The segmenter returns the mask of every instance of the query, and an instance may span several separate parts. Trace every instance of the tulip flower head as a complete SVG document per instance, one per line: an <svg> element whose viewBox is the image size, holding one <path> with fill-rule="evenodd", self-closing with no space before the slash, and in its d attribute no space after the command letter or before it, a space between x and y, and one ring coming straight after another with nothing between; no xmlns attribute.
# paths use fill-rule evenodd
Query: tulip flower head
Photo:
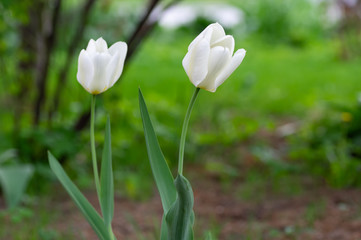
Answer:
<svg viewBox="0 0 361 240"><path fill-rule="evenodd" d="M245 49L240 49L235 52L233 56L232 55L234 51L235 43L233 36L225 34L223 27L217 23L213 23L200 33L191 43L188 48L188 51L183 60L182 64L190 80L196 87L204 89L211 92L215 92L218 87L230 76L241 63L246 53Z"/></svg>
<svg viewBox="0 0 361 240"><path fill-rule="evenodd" d="M122 72L127 51L127 44L124 42L115 42L109 49L106 42L103 38L100 38L95 41L91 38L86 49L81 50L78 60L78 65L77 80L89 93L96 95L101 93L112 87L119 78Z"/></svg>

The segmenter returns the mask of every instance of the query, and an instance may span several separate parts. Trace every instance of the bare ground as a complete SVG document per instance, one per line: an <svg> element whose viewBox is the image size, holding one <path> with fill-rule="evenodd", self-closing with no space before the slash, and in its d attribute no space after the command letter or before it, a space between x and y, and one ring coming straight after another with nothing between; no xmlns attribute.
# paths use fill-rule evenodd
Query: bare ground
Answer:
<svg viewBox="0 0 361 240"><path fill-rule="evenodd" d="M206 230L210 230L220 239L298 239L321 240L361 240L361 190L337 190L321 185L316 187L311 183L305 183L304 189L301 194L287 196L283 194L266 193L262 200L243 199L235 192L244 185L240 182L232 182L231 187L235 191L226 191L218 179L211 175L207 174L198 167L192 167L188 169L192 180L195 199L196 229L196 239L204 239L203 235ZM118 239L157 239L162 211L158 195L156 191L153 197L145 202L136 202L117 196L115 207L114 232ZM56 206L62 213L54 227L60 231L73 231L77 239L97 240L97 237L68 197L64 195L61 199L56 199ZM96 200L96 192L87 192L87 197L95 206Z"/></svg>
<svg viewBox="0 0 361 240"><path fill-rule="evenodd" d="M305 176L297 177L296 180L289 177L279 179L281 191L276 191L272 188L274 179L263 176L261 182L254 185L250 184L245 176L249 169L258 168L256 161L247 148L238 146L233 149L228 149L226 155L223 151L219 157L214 152L204 158L209 159L216 158L230 159L231 155L242 156L242 164L238 164L236 171L241 172L240 176L226 180L226 185L221 173L208 171L206 164L186 164L185 175L192 184L195 200L194 212L196 216L195 231L196 239L205 239L204 234L210 230L216 238L222 240L257 240L262 239L295 240L361 240L361 189L333 189L321 181ZM128 239L132 240L149 239L159 239L159 230L162 213L162 209L156 188L152 198L144 202L136 202L118 195L115 204L115 216L113 228L117 239ZM59 211L63 213L53 226L60 231L72 231L77 239L97 240L96 235L66 194L61 194L62 198L58 197L54 200ZM287 157L284 149L288 149L285 139L263 130L255 137L264 140L287 161ZM95 192L87 192L88 199L95 205L97 201ZM288 191L282 191L286 185ZM240 194L247 191L249 194Z"/></svg>

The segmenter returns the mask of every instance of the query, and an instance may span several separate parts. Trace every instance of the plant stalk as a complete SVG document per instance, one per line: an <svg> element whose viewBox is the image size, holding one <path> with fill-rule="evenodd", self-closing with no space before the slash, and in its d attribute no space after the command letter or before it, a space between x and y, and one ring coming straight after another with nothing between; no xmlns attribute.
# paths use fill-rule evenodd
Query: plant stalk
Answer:
<svg viewBox="0 0 361 240"><path fill-rule="evenodd" d="M191 113L195 102L199 92L200 88L196 88L194 92L188 107L185 118L183 124L180 142L179 154L178 165L178 171L179 175L182 175L183 170L184 152L186 136L189 122Z"/></svg>
<svg viewBox="0 0 361 240"><path fill-rule="evenodd" d="M91 116L90 129L91 149L92 159L93 167L94 177L96 188L97 193L99 201L100 201L100 183L98 170L96 153L95 144L94 128L95 120L95 105L96 95L92 95L91 108Z"/></svg>

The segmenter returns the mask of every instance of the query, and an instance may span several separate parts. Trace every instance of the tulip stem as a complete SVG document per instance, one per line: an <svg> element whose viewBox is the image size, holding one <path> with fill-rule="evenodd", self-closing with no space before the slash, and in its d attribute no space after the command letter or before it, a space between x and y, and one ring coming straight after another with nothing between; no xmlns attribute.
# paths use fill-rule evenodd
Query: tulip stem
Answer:
<svg viewBox="0 0 361 240"><path fill-rule="evenodd" d="M186 136L189 122L191 113L195 102L199 92L200 88L196 88L194 92L188 107L187 111L183 124L180 142L179 154L178 167L178 171L179 175L182 175L183 169L184 152Z"/></svg>
<svg viewBox="0 0 361 240"><path fill-rule="evenodd" d="M94 175L95 182L98 198L100 201L100 184L98 170L96 153L95 144L94 130L95 114L95 104L96 96L94 95L92 95L91 108L91 115L90 130L91 148L92 159Z"/></svg>

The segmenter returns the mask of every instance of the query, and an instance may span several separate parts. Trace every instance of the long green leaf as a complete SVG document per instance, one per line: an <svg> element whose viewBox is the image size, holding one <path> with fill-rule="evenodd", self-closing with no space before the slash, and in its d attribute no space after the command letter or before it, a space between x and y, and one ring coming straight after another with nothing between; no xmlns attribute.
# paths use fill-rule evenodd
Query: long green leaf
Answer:
<svg viewBox="0 0 361 240"><path fill-rule="evenodd" d="M106 126L104 146L102 158L100 184L101 182L101 198L100 200L102 212L104 219L105 224L108 229L111 229L111 223L113 218L114 212L114 187L113 178L112 163L111 140L110 120L108 116Z"/></svg>
<svg viewBox="0 0 361 240"><path fill-rule="evenodd" d="M151 167L153 174L161 199L164 211L166 213L172 205L176 198L176 190L174 184L174 179L171 173L160 147L149 116L148 111L141 91L139 88L139 101L141 116L142 118L145 137L147 149Z"/></svg>
<svg viewBox="0 0 361 240"><path fill-rule="evenodd" d="M194 202L193 193L191 186L189 182L186 178L181 175L178 175L174 182L177 192L177 199L169 210L166 215L166 219L168 232L168 240L188 240L193 239L193 229L192 231L194 220L193 206Z"/></svg>
<svg viewBox="0 0 361 240"><path fill-rule="evenodd" d="M109 233L106 228L103 220L92 206L70 179L65 172L62 167L55 158L49 151L48 156L50 167L71 197L85 217L93 229L101 240L107 240L111 239Z"/></svg>

